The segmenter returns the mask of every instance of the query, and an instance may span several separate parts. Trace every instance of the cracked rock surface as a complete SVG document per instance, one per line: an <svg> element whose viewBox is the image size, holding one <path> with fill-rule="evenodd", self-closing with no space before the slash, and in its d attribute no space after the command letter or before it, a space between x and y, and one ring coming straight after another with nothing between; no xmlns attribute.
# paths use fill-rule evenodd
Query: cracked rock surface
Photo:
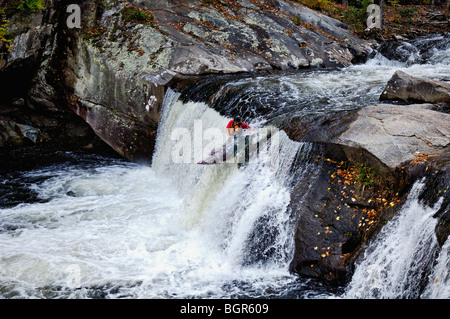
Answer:
<svg viewBox="0 0 450 319"><path fill-rule="evenodd" d="M430 104L397 105L385 104L378 104L361 109L357 114L358 118L337 138L337 143L350 146L364 148L374 155L390 168L394 169L406 161L414 159L418 153L446 152L450 150L450 114L438 112L430 109Z"/></svg>

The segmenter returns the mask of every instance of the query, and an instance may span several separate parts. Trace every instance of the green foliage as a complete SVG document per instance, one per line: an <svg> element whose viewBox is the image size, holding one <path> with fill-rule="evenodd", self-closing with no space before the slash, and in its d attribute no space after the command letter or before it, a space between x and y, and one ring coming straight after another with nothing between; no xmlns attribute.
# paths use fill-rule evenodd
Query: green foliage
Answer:
<svg viewBox="0 0 450 319"><path fill-rule="evenodd" d="M0 48L5 48L10 51L11 45L15 37L9 32L8 27L9 22L8 18L12 16L18 12L22 11L26 13L36 13L44 9L44 0L12 0L7 2L4 6L0 8Z"/></svg>
<svg viewBox="0 0 450 319"><path fill-rule="evenodd" d="M151 22L155 18L151 14L151 13L144 11L144 10L134 6L130 6L121 10L121 13L123 18L125 22L129 22L143 24L151 24Z"/></svg>
<svg viewBox="0 0 450 319"><path fill-rule="evenodd" d="M385 0L386 4L393 6L406 5L428 5L432 4L432 1L430 0ZM443 3L446 1L442 0L441 3ZM440 1L434 1L437 3Z"/></svg>
<svg viewBox="0 0 450 319"><path fill-rule="evenodd" d="M350 0L346 1L347 6L343 5L344 1L340 0L294 0L299 3L313 9L339 20L349 25L353 31L361 35L366 28L368 15L366 11L368 6L373 2L370 0ZM411 7L411 5L429 5L433 2L430 0L384 0L384 5L392 8L391 13L394 12L395 22L398 24L403 24L405 25L413 22L416 16L419 11L419 7ZM435 3L444 3L444 0L440 1L436 0Z"/></svg>
<svg viewBox="0 0 450 319"><path fill-rule="evenodd" d="M38 12L44 9L44 4L43 0L20 0L19 4L17 8L22 11L29 10L33 12Z"/></svg>
<svg viewBox="0 0 450 319"><path fill-rule="evenodd" d="M8 26L9 20L6 19L6 15L3 9L1 12L0 10L0 48L4 46L5 48L9 50L10 46L10 44L13 40L13 38L9 32L8 30Z"/></svg>
<svg viewBox="0 0 450 319"><path fill-rule="evenodd" d="M293 23L297 25L300 25L301 21L301 17L299 16L297 16L293 18Z"/></svg>
<svg viewBox="0 0 450 319"><path fill-rule="evenodd" d="M360 165L357 171L358 173L358 181L362 184L368 186L374 184L374 179L375 181L376 174L373 168L366 164L360 164Z"/></svg>
<svg viewBox="0 0 450 319"><path fill-rule="evenodd" d="M399 15L405 20L408 22L412 22L413 20L413 16L417 13L418 9L417 7L403 7L398 10Z"/></svg>
<svg viewBox="0 0 450 319"><path fill-rule="evenodd" d="M372 3L371 0L359 0L349 1L349 5L348 7L336 2L341 2L343 1L321 0L298 0L296 1L308 7L326 14L334 18L342 21L347 24L351 26L353 30L357 31L361 31L365 29L367 16L366 10L368 6Z"/></svg>
<svg viewBox="0 0 450 319"><path fill-rule="evenodd" d="M342 19L341 20L345 23L351 26L353 30L364 30L364 29L366 25L366 19L367 15L365 11L359 8L353 7L349 7L349 8L343 11Z"/></svg>

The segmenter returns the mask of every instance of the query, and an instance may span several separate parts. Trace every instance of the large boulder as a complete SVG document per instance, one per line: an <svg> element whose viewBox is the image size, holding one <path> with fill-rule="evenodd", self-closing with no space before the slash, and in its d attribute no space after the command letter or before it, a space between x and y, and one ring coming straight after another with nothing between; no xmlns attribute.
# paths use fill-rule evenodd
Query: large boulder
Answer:
<svg viewBox="0 0 450 319"><path fill-rule="evenodd" d="M350 124L347 130L332 141L337 143L365 149L381 161L386 167L392 171L399 167L405 162L413 160L418 154L441 153L450 151L450 114L438 112L431 109L431 105L421 104L403 106L387 104L379 104L363 108L358 112L356 120Z"/></svg>
<svg viewBox="0 0 450 319"><path fill-rule="evenodd" d="M20 146L28 143L29 144L38 142L41 139L46 137L42 136L40 130L34 127L28 125L20 124L8 119L2 119L0 116L0 147L9 147Z"/></svg>
<svg viewBox="0 0 450 319"><path fill-rule="evenodd" d="M320 164L317 176L312 180L300 180L292 190L290 209L297 222L295 236L295 254L290 266L291 270L302 275L319 278L330 284L337 285L345 284L352 273L355 262L363 251L366 244L400 208L413 182L419 178L426 177L426 187L420 197L424 204L432 206L443 196L445 200L436 215L438 219L436 234L441 245L445 242L450 232L449 201L450 192L448 184L449 171L448 158L450 151L450 115L432 110L432 105L422 104L403 106L399 105L377 104L335 117L326 117L309 122L299 122L290 124L285 130L291 139L322 146L316 161Z"/></svg>
<svg viewBox="0 0 450 319"><path fill-rule="evenodd" d="M306 180L302 179L292 188L290 209L296 221L295 235L294 240L295 246L294 255L290 265L290 270L303 276L318 278L330 285L345 285L351 277L355 261L363 250L364 244L378 232L384 223L392 217L400 206L405 194L401 184L385 177L366 163L356 161L347 154L357 154L361 158L368 158L372 155L363 150L331 143L317 143L321 148L316 163L318 167L314 178Z"/></svg>
<svg viewBox="0 0 450 319"><path fill-rule="evenodd" d="M404 163L415 159L419 154L444 153L450 151L450 114L437 111L433 109L433 105L429 104L396 105L392 104L377 104L362 108L359 110L332 117L325 116L310 122L297 121L284 128L290 138L297 141L308 142L333 143L351 147L351 149L363 149L366 154L363 158L358 156L357 152L350 153L350 148L346 150L348 157L356 161L365 161L377 167L380 172L392 173Z"/></svg>
<svg viewBox="0 0 450 319"><path fill-rule="evenodd" d="M412 101L426 103L450 103L450 83L423 79L411 76L402 71L397 70L387 84L380 97L381 101L389 100Z"/></svg>

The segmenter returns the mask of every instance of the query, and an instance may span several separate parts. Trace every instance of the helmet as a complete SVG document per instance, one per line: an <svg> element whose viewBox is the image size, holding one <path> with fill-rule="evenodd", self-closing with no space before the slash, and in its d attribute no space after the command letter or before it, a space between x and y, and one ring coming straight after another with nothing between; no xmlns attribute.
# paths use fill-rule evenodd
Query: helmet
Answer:
<svg viewBox="0 0 450 319"><path fill-rule="evenodd" d="M240 116L236 116L234 119L235 122L242 122L241 117Z"/></svg>

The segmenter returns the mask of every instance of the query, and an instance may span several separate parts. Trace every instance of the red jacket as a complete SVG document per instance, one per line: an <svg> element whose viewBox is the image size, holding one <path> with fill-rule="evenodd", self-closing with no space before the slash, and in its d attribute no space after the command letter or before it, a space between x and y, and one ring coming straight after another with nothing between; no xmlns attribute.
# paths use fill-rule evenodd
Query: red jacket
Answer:
<svg viewBox="0 0 450 319"><path fill-rule="evenodd" d="M245 123L242 122L240 125L240 128L245 129L250 129L251 127ZM231 120L228 124L226 128L228 129L229 128L233 128L233 124L234 120Z"/></svg>

